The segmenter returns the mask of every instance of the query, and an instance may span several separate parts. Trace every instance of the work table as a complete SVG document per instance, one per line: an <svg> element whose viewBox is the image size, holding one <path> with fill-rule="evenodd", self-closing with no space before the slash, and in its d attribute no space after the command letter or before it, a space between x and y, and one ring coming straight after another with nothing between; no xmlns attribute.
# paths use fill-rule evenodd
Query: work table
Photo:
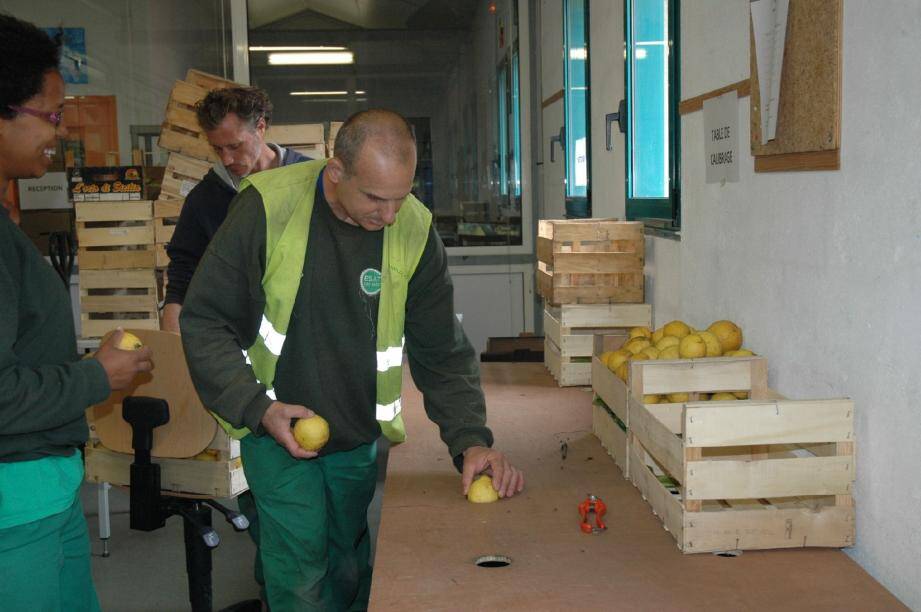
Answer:
<svg viewBox="0 0 921 612"><path fill-rule="evenodd" d="M421 396L407 375L402 401L408 439L390 452L376 552L370 609L375 610L529 610L703 609L750 610L781 609L888 610L906 608L844 553L833 549L795 549L747 552L737 557L682 554L632 484L626 480L591 432L591 391L583 388L559 388L540 363L483 363L482 378L495 445L525 472L526 488L520 495L491 504L471 504L462 496L460 479L434 426L425 416ZM591 492L607 504L607 530L596 536L581 532L577 507ZM478 567L474 562L484 555L504 555L512 560L507 567Z"/></svg>

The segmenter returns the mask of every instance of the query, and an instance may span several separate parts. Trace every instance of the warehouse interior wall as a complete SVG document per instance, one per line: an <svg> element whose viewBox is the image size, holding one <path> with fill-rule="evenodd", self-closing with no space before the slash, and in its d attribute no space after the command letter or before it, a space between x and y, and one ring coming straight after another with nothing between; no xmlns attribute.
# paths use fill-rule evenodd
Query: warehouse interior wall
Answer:
<svg viewBox="0 0 921 612"><path fill-rule="evenodd" d="M701 111L682 116L682 224L680 241L657 237L647 238L647 299L652 302L656 326L678 317L701 327L720 317L734 320L744 328L746 346L769 358L771 387L792 398L851 397L857 408L857 544L846 552L911 608L921 609L921 565L917 562L921 541L921 491L912 484L921 455L916 399L919 395L917 348L921 325L915 306L921 299L917 276L921 264L921 197L917 188L921 159L916 152L921 123L916 101L921 97L921 81L903 70L907 61L921 53L921 6L913 2L891 2L882 10L872 3L844 2L841 168L837 171L815 172L754 173L752 156L743 156L739 183L705 184L703 117ZM749 77L749 1L687 2L681 4L681 98L687 99ZM605 58L622 46L623 2L592 2L593 141L604 142L598 117L603 111L593 91L617 90L606 78L622 85L622 72L605 67ZM593 146L594 216L622 216L623 188L598 181L610 155ZM749 99L739 100L739 126L749 125ZM750 150L748 129L741 129L739 149Z"/></svg>
<svg viewBox="0 0 921 612"><path fill-rule="evenodd" d="M69 2L37 2L29 0L0 0L0 10L43 27L85 28L89 84L67 84L67 95L115 95L117 104L120 162L126 164L131 162L130 125L157 125L161 123L173 81L184 78L188 68L197 68L213 74L225 75L225 66L229 68L229 12L222 16L223 0L184 1L180 0L76 0Z"/></svg>

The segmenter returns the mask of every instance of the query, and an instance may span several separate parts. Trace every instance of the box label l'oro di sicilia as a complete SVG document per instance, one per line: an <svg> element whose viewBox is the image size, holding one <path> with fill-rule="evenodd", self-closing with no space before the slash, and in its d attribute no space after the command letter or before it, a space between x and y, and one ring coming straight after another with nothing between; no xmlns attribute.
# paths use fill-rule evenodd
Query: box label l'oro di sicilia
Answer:
<svg viewBox="0 0 921 612"><path fill-rule="evenodd" d="M68 169L68 189L70 197L74 202L87 201L110 201L143 200L143 166L120 166L118 167L82 167Z"/></svg>

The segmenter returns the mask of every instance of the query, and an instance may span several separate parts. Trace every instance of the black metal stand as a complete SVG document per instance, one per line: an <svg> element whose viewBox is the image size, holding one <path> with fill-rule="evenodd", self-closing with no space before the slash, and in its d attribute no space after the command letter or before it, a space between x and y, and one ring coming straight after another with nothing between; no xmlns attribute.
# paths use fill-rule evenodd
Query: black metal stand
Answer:
<svg viewBox="0 0 921 612"><path fill-rule="evenodd" d="M130 527L135 530L152 531L165 526L167 517L181 515L183 520L190 604L193 612L212 612L212 564L211 551L219 545L221 539L212 526L212 507L221 512L237 531L246 530L250 524L242 514L232 511L213 500L191 499L162 495L160 484L160 466L151 462L151 452L153 441L153 429L169 421L169 406L165 400L147 397L127 397L123 403L123 418L132 426L132 445L136 455L130 471Z"/></svg>

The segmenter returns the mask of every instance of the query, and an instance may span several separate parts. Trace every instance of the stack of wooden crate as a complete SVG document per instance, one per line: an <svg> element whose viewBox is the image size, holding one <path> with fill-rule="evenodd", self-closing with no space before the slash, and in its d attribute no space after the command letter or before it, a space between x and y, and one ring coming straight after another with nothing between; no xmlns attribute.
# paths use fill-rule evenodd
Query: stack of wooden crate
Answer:
<svg viewBox="0 0 921 612"><path fill-rule="evenodd" d="M651 307L644 303L644 237L643 224L639 222L625 222L609 219L586 219L582 220L540 220L537 242L538 275L538 291L544 298L545 364L561 386L589 385L591 381L591 360L594 334L624 332L630 327L651 325Z"/></svg>
<svg viewBox="0 0 921 612"><path fill-rule="evenodd" d="M292 149L312 159L321 159L327 156L326 146L323 139L324 129L323 123L312 123L308 124L295 124L271 125L267 131L266 136L267 141Z"/></svg>
<svg viewBox="0 0 921 612"><path fill-rule="evenodd" d="M169 262L165 248L172 236L185 198L218 159L197 120L194 106L213 89L240 86L234 82L190 68L184 80L175 82L169 98L158 144L162 148L171 151L162 182L160 196L154 205L156 264L158 268L165 268Z"/></svg>
<svg viewBox="0 0 921 612"><path fill-rule="evenodd" d="M338 121L330 121L327 138L327 153L328 157L334 157L335 141L338 133L344 122Z"/></svg>
<svg viewBox="0 0 921 612"><path fill-rule="evenodd" d="M761 357L727 357L657 361L631 361L626 384L599 360L600 353L617 347L625 338L621 335L596 337L591 382L597 397L593 410L593 429L624 475L632 481L685 553L816 546L843 547L854 544L855 530L852 490L854 479L854 405L847 399L791 401L767 387L767 360ZM688 402L644 404L644 396L688 392ZM733 401L701 401L706 393L747 391L749 399Z"/></svg>
<svg viewBox="0 0 921 612"><path fill-rule="evenodd" d="M152 201L101 201L75 202L75 212L78 252L81 313L81 336L85 338L98 338L118 326L148 329L159 329L157 284L155 272L156 254L154 244L155 236Z"/></svg>

